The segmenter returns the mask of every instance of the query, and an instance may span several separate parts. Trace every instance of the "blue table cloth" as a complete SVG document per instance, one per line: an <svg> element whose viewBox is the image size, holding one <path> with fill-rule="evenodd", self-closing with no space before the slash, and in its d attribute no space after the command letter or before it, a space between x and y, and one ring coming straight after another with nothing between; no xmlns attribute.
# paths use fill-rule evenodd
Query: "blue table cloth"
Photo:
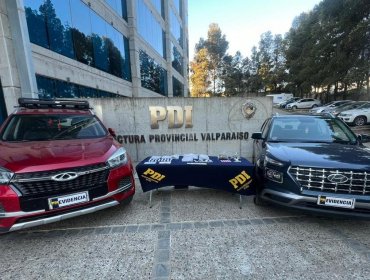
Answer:
<svg viewBox="0 0 370 280"><path fill-rule="evenodd" d="M136 167L137 172L143 192L145 192L167 186L192 186L216 189L222 190L243 195L255 195L254 165L244 158L234 159L222 159L212 156L209 157L210 162L197 161L197 160L186 162L182 161L182 155L177 159L167 159L156 161L153 157L149 157L140 162Z"/></svg>

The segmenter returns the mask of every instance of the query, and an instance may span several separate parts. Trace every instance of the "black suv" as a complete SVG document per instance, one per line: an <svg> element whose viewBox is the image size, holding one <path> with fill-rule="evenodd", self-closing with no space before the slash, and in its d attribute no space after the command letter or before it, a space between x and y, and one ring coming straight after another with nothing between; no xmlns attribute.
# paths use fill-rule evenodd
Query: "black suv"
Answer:
<svg viewBox="0 0 370 280"><path fill-rule="evenodd" d="M273 117L266 120L261 128L261 132L254 133L252 137L254 141L254 162L256 163L257 177L259 181L255 203L259 204L270 202L298 209L324 214L338 214L356 216L369 217L370 211L370 150L361 143L365 141L366 136L357 136L350 130L346 124L339 119L329 115L318 116L312 115L283 115Z"/></svg>

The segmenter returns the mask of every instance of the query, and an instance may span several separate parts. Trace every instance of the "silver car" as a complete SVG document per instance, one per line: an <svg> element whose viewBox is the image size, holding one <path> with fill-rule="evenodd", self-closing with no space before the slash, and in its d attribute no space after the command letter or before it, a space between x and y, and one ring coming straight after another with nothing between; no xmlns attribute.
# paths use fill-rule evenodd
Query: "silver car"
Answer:
<svg viewBox="0 0 370 280"><path fill-rule="evenodd" d="M306 109L313 108L317 107L321 105L321 101L316 99L310 98L304 98L306 99L301 99L297 101L287 105L286 108L289 109L295 110L296 109Z"/></svg>
<svg viewBox="0 0 370 280"><path fill-rule="evenodd" d="M338 107L352 102L354 101L348 100L341 100L339 101L333 101L322 106L314 108L309 111L311 113L320 113L324 112L324 110Z"/></svg>
<svg viewBox="0 0 370 280"><path fill-rule="evenodd" d="M321 112L323 113L330 113L336 116L345 111L355 109L369 102L361 101L354 101L347 103L340 106L328 108L327 108Z"/></svg>

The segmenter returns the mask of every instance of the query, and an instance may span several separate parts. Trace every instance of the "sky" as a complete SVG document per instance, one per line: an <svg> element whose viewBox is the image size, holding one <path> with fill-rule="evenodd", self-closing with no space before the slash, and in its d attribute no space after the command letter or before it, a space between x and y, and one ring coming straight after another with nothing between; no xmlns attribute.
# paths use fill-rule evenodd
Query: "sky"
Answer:
<svg viewBox="0 0 370 280"><path fill-rule="evenodd" d="M190 60L193 59L195 45L201 37L206 38L209 24L214 23L218 23L229 44L229 54L233 55L239 50L243 56L250 56L251 50L253 46L258 46L261 34L269 30L274 34L284 34L289 31L294 18L303 12L307 12L313 9L315 5L322 1L319 0L188 0L188 14L189 44Z"/></svg>

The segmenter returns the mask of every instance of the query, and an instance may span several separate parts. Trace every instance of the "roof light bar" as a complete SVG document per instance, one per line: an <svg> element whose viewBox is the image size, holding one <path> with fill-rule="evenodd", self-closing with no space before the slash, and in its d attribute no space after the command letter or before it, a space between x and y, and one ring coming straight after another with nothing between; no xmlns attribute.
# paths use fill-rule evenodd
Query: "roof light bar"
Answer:
<svg viewBox="0 0 370 280"><path fill-rule="evenodd" d="M25 98L19 98L18 101L20 107L36 109L54 108L59 109L68 109L87 110L91 109L88 101L84 100L52 100Z"/></svg>

